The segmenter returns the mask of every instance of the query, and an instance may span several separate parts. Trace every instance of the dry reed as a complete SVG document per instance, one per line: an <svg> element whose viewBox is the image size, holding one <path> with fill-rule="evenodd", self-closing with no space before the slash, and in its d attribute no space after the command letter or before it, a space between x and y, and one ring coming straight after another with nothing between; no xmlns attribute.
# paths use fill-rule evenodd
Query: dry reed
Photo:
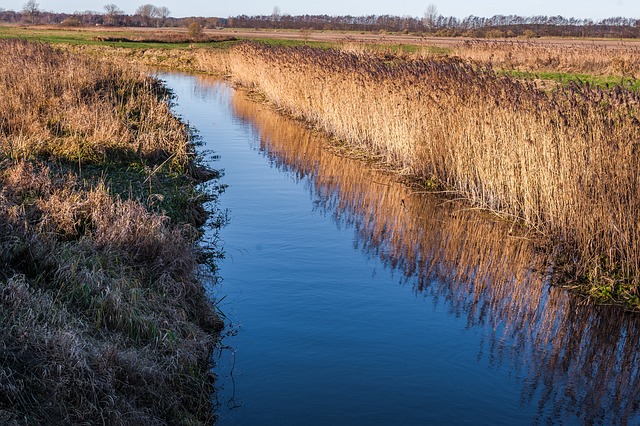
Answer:
<svg viewBox="0 0 640 426"><path fill-rule="evenodd" d="M255 126L260 135L260 151L272 163L304 182L312 191L316 207L335 220L341 227L345 224L354 229L354 244L368 255L378 257L388 268L401 273L419 296L447 306L452 313L466 319L468 327L485 328L485 339L478 356L512 368L524 377L521 399L540 408L538 421L573 423L576 413L581 422L588 423L596 417L606 424L637 423L640 371L640 324L635 316L626 314L623 309L592 306L558 288L549 288L544 266L545 254L535 251L535 239L526 229L510 228L509 224L495 221L471 209L465 204L417 192L399 182L391 174L364 167L361 161L332 154L327 148L325 137L267 108L256 108L255 102L246 99L244 91L237 91L233 98L233 111L246 122Z"/></svg>
<svg viewBox="0 0 640 426"><path fill-rule="evenodd" d="M159 82L132 68L59 51L48 46L15 41L2 41L0 61L0 144L0 422L7 424L211 424L214 418L211 396L213 385L210 358L221 325L205 292L203 271L199 262L206 253L198 245L199 233L194 226L151 206L149 199L135 190L146 176L129 171L133 166L155 170L155 175L196 170L188 128L170 113L168 94ZM127 187L120 196L109 187L117 177L112 168L125 175ZM186 176L178 192L190 193L196 183ZM95 179L89 169L97 169Z"/></svg>
<svg viewBox="0 0 640 426"><path fill-rule="evenodd" d="M379 155L402 172L425 178L433 176L477 205L496 212L508 219L534 228L553 242L566 279L583 281L585 292L596 298L618 298L637 305L640 279L640 184L638 175L640 138L640 95L620 88L606 90L576 85L550 92L540 91L534 84L495 74L490 68L478 67L453 58L401 59L308 48L285 48L246 43L238 46L231 51L230 68L237 83L262 92L279 108L292 116L306 120L341 139Z"/></svg>
<svg viewBox="0 0 640 426"><path fill-rule="evenodd" d="M566 42L548 42L516 40L471 40L460 44L453 48L451 54L465 59L493 64L497 68L533 72L548 72L579 73L606 76L616 76L634 78L640 77L637 73L640 68L640 48L621 43L614 45L610 42L606 45L594 43L590 44L583 41L574 43Z"/></svg>

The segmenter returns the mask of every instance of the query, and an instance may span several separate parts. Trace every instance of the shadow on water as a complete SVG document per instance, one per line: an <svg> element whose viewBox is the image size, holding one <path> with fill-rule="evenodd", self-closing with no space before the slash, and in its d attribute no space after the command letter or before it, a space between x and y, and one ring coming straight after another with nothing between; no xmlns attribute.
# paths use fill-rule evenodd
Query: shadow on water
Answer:
<svg viewBox="0 0 640 426"><path fill-rule="evenodd" d="M337 156L322 148L326 143L322 136L247 99L243 92L236 91L231 102L236 117L253 126L261 136L259 149L272 164L304 183L314 200L315 208L333 217L337 225L355 229L357 247L368 256L377 257L389 268L402 274L405 285L437 304L446 304L452 315L466 318L467 328L482 327L487 331L477 357L487 356L491 365L505 367L523 376L521 399L523 404L537 404L539 423L579 420L581 424L639 423L640 381L638 371L640 364L640 322L637 316L627 314L618 308L586 306L580 299L548 285L543 259L536 253L535 244L524 235L511 235L504 223L496 223L456 202L415 193L382 172L364 169L362 162ZM203 79L201 87L208 86Z"/></svg>

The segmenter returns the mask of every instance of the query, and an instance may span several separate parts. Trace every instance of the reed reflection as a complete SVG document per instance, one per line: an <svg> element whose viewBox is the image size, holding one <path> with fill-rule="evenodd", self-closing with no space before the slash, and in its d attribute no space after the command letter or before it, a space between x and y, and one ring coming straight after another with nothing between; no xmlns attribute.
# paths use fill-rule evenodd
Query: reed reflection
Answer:
<svg viewBox="0 0 640 426"><path fill-rule="evenodd" d="M537 254L534 243L524 235L513 235L505 225L490 220L458 203L415 193L383 173L364 167L362 162L337 156L324 149L322 136L247 99L243 92L234 92L232 106L238 118L252 124L261 136L259 149L271 163L305 183L314 199L315 206L333 217L338 225L354 227L358 248L368 255L379 257L386 266L402 273L404 283L438 303L446 303L454 315L466 317L468 327L482 327L486 330L484 343L479 349L479 356L486 356L495 367L505 366L522 378L522 403L539 405L539 422L556 422L577 417L585 424L640 422L637 412L640 399L639 358L640 334L638 317L615 308L586 306L579 299L548 285L544 259ZM203 79L201 85L216 85Z"/></svg>

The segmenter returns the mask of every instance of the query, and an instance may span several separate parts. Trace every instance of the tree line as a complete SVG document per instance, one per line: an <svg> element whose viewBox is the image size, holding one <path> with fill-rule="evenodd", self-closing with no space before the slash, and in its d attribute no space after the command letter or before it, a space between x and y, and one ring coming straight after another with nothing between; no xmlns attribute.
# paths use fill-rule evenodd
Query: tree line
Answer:
<svg viewBox="0 0 640 426"><path fill-rule="evenodd" d="M587 37L640 37L640 19L616 17L599 20L568 18L560 16L536 16L526 17L514 15L497 15L490 17L469 16L462 19L439 15L435 9L428 10L422 18L407 16L381 15L352 16L308 15L291 15L274 13L270 15L257 15L253 16L243 15L232 17L227 20L230 26L241 28L276 29L299 29L373 31L401 32L445 36L499 37L520 36L564 36Z"/></svg>
<svg viewBox="0 0 640 426"><path fill-rule="evenodd" d="M215 17L209 18L198 17L180 18L171 17L171 12L167 7L150 4L145 4L138 7L134 14L127 14L115 4L108 4L104 6L103 11L94 11L90 10L76 11L71 14L43 10L35 0L29 0L20 11L6 10L0 7L0 22L9 23L21 23L55 25L72 26L94 26L98 25L120 27L174 27L187 26L195 20L204 27L221 27L221 20Z"/></svg>
<svg viewBox="0 0 640 426"><path fill-rule="evenodd" d="M615 17L600 20L567 18L560 16L540 16L497 15L490 17L469 16L464 18L448 17L439 14L433 5L428 6L423 17L384 15L343 16L320 15L296 15L282 14L277 6L270 15L242 15L225 18L217 17L197 17L179 18L171 17L171 11L166 7L147 4L140 6L133 15L125 14L116 4L106 4L103 12L93 11L78 11L72 14L59 13L41 10L35 0L29 0L20 12L0 9L0 22L14 23L23 22L35 24L90 25L145 27L185 27L195 21L203 28L234 27L239 28L354 31L411 33L422 35L488 37L533 37L538 36L609 37L640 38L640 19Z"/></svg>

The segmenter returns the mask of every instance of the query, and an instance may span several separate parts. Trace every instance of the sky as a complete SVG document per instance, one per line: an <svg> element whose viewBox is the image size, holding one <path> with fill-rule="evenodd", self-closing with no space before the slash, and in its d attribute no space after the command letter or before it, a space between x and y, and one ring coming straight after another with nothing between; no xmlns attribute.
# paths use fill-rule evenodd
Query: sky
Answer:
<svg viewBox="0 0 640 426"><path fill-rule="evenodd" d="M41 10L70 13L88 10L103 12L105 4L115 4L127 14L133 14L138 6L148 3L169 8L174 17L202 16L209 17L226 17L240 15L270 15L277 5L282 14L298 15L303 14L352 15L388 15L422 17L429 4L434 4L441 15L462 18L471 15L486 17L501 14L527 16L540 15L598 19L620 16L640 19L640 0L531 0L527 1L507 0L362 0L305 0L215 0L211 1L193 0L70 0L66 1L54 0L37 0ZM17 11L21 10L27 0L0 0L0 8Z"/></svg>

